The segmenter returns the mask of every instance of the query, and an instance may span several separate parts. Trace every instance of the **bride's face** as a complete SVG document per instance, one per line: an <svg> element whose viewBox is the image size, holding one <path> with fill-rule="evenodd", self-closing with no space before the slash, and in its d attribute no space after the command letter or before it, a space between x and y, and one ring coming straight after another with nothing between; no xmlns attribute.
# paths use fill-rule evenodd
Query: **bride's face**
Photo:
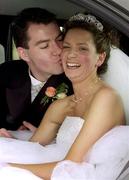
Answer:
<svg viewBox="0 0 129 180"><path fill-rule="evenodd" d="M62 58L63 67L65 72L69 79L73 81L82 80L86 78L88 76L94 71L96 71L95 65L99 58L99 56L96 51L96 49L93 38L91 33L85 30L77 28L73 28L75 29L70 29L67 33L64 39L63 45Z"/></svg>

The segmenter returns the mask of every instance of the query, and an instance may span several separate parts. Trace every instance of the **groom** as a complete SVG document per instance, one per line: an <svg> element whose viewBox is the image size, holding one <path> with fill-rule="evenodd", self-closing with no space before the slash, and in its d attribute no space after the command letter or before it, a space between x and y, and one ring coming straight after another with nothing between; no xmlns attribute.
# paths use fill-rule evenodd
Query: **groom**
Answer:
<svg viewBox="0 0 129 180"><path fill-rule="evenodd" d="M57 90L63 89L63 93L69 95L72 93L72 87L70 81L66 77L63 72L60 54L61 54L62 42L61 32L60 31L56 21L55 15L48 11L40 8L27 8L22 11L18 14L16 18L12 24L12 31L14 40L19 56L21 60L13 61L8 61L0 66L0 128L5 128L10 130L14 130L19 129L22 125L24 121L28 121L33 125L37 127L40 123L41 120L47 109L53 100L57 99Z"/></svg>

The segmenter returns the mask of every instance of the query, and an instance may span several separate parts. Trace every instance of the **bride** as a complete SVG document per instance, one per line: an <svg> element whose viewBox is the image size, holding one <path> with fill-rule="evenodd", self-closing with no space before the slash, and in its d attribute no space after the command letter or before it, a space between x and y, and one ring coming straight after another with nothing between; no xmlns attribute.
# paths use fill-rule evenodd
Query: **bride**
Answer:
<svg viewBox="0 0 129 180"><path fill-rule="evenodd" d="M74 91L73 95L53 102L47 111L39 127L31 138L31 142L8 138L1 137L0 142L0 160L1 164L0 173L0 178L7 179L7 174L14 179L19 175L19 179L25 177L28 179L75 179L84 179L88 180L95 179L112 180L116 179L129 159L129 148L126 144L128 137L124 134L128 132L128 127L125 127L124 132L121 127L125 122L123 106L121 99L117 92L99 78L100 74L106 71L108 58L110 54L111 40L109 35L105 34L103 25L92 15L85 15L80 13L71 17L66 24L64 35L62 58L63 67L66 75L72 82ZM115 153L118 148L121 153Z"/></svg>

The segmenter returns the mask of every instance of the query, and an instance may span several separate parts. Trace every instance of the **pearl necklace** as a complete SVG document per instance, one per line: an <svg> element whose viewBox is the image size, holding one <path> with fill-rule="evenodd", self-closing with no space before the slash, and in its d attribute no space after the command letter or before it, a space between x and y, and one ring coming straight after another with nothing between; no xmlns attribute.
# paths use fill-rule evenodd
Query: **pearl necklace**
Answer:
<svg viewBox="0 0 129 180"><path fill-rule="evenodd" d="M83 99L82 97L77 97L73 94L72 101L74 101L75 103L77 103L83 100ZM90 95L90 91L93 89L94 86L93 85L89 87L89 90L87 91L87 92L84 93L84 96L87 96ZM98 78L96 79L94 84L97 84L101 80L101 78ZM88 91L89 91L89 92Z"/></svg>

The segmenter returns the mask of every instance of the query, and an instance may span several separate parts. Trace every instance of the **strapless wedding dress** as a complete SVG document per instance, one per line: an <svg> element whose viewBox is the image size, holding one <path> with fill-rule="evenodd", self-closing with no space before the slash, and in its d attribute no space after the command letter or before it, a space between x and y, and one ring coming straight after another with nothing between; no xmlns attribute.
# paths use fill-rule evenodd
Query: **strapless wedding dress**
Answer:
<svg viewBox="0 0 129 180"><path fill-rule="evenodd" d="M114 128L103 136L100 140L96 142L84 159L84 163L76 163L66 160L58 163L53 172L51 179L54 180L75 180L73 179L80 180L115 180L119 175L123 168L129 160L129 126L120 126L115 128ZM6 163L41 163L59 161L63 160L70 148L80 131L83 125L84 121L82 118L76 117L66 117L58 132L57 136L54 142L50 145L42 146L37 142L30 142L23 140L8 138L0 137L0 179L5 180L17 180L17 174L18 176L18 180L23 180L23 178L30 180L36 180L41 179L29 172L29 171L18 168L11 167ZM19 137L19 132L14 132L14 136ZM27 136L29 137L32 135L28 133ZM20 132L20 137L24 136Z"/></svg>
<svg viewBox="0 0 129 180"><path fill-rule="evenodd" d="M83 124L84 120L78 117L79 118L71 117L67 117L64 121L58 132L55 142L49 145L43 146L41 145L37 142L30 142L16 139L0 137L0 147L3 147L1 148L0 149L0 161L6 162L21 163L42 163L62 160L64 158L75 139L80 131L81 128ZM20 135L16 132L14 132L14 136L20 138L20 136L23 136L21 132L20 131ZM28 131L28 136L30 136L29 132ZM27 136L27 131L26 134Z"/></svg>

